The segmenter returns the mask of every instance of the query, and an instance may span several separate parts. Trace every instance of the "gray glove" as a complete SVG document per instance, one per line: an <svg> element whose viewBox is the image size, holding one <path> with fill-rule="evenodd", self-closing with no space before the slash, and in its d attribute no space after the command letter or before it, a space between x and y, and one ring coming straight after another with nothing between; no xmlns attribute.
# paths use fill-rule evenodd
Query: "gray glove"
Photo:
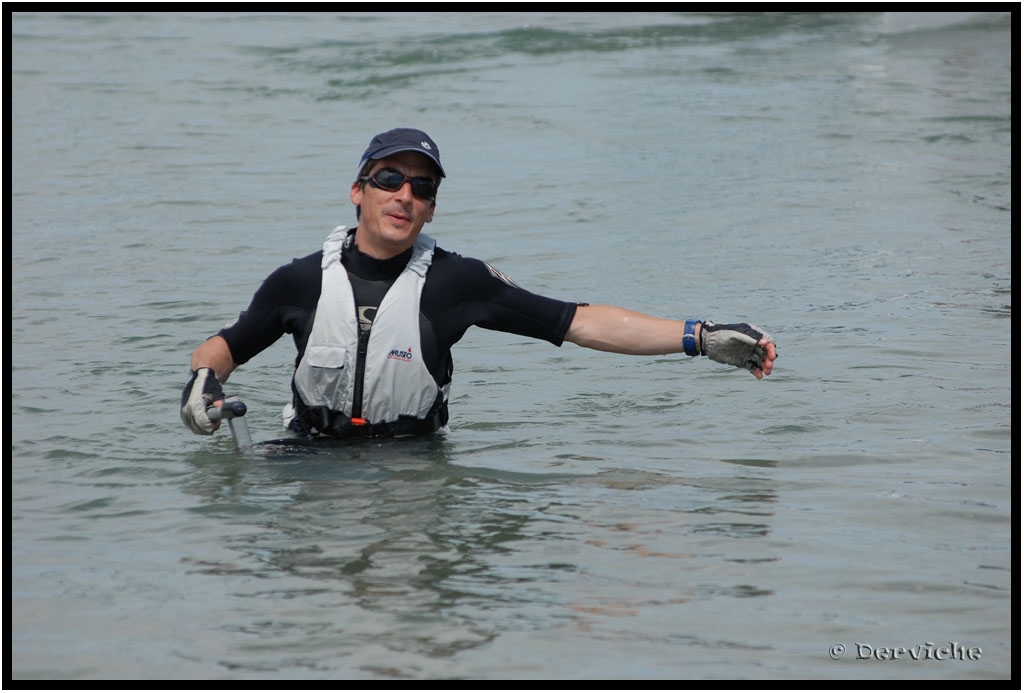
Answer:
<svg viewBox="0 0 1024 693"><path fill-rule="evenodd" d="M183 422L192 432L202 435L212 435L218 424L211 420L206 411L215 401L224 399L224 394L221 386L213 370L208 368L201 368L196 371L192 371L191 377L185 387L182 395L180 415Z"/></svg>
<svg viewBox="0 0 1024 693"><path fill-rule="evenodd" d="M767 354L766 347L758 345L758 341L765 336L771 341L771 336L756 326L744 323L717 325L710 321L704 321L700 339L702 354L714 361L732 366L745 368L752 373L761 367Z"/></svg>

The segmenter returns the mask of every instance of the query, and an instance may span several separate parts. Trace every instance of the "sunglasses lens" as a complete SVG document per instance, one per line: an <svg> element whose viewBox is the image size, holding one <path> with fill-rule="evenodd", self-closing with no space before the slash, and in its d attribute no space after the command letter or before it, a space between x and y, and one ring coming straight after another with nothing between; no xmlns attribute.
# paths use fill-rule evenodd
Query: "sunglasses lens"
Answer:
<svg viewBox="0 0 1024 693"><path fill-rule="evenodd" d="M436 195L436 187L432 180L422 178L418 178L412 180L412 191L413 195L421 199L428 200L433 200Z"/></svg>
<svg viewBox="0 0 1024 693"><path fill-rule="evenodd" d="M375 184L385 190L393 192L399 189L404 183L405 179L404 175L396 171L389 169L383 169L376 172L372 177Z"/></svg>

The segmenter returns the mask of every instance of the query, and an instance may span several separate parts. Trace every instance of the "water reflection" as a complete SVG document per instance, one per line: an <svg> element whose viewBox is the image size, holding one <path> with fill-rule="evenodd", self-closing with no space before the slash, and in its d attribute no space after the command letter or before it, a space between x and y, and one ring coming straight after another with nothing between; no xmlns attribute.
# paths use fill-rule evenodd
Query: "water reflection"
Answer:
<svg viewBox="0 0 1024 693"><path fill-rule="evenodd" d="M282 647L281 640L335 650L375 643L382 648L436 660L488 644L508 631L599 630L644 612L657 612L722 597L753 598L771 595L773 590L758 585L754 566L779 560L764 543L778 498L771 477L751 475L688 479L665 473L621 469L582 474L512 472L454 463L468 461L449 440L438 438L308 450L207 451L191 457L195 472L188 489L202 501L193 510L208 522L219 522L230 561L193 555L185 559L189 572L243 581L234 596L244 605L227 628ZM667 642L701 635L692 624L644 635ZM377 659L358 666L379 675L382 665ZM231 666L246 666L247 652Z"/></svg>

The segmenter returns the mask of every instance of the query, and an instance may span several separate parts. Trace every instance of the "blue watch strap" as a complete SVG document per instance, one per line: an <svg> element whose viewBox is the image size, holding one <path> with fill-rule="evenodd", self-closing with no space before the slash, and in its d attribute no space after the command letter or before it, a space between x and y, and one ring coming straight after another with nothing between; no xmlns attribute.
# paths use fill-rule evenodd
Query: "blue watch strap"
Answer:
<svg viewBox="0 0 1024 693"><path fill-rule="evenodd" d="M683 339L683 350L686 355L691 356L698 356L700 353L696 345L696 340L695 335L696 325L701 321L694 319L687 319L685 323Z"/></svg>

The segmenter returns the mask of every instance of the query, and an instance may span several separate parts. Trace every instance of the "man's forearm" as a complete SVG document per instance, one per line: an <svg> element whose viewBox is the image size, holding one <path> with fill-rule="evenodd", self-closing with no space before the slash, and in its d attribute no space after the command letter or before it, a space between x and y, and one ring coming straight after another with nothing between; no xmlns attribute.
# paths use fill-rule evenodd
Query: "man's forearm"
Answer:
<svg viewBox="0 0 1024 693"><path fill-rule="evenodd" d="M615 306L598 306L579 306L566 336L566 340L583 347L616 353L638 355L654 355L683 352L682 340L685 327L685 321L659 318ZM697 340L700 335L698 326Z"/></svg>
<svg viewBox="0 0 1024 693"><path fill-rule="evenodd" d="M201 344L195 349L191 357L190 367L194 371L204 367L212 369L221 383L225 382L236 367L226 341L221 336L214 336Z"/></svg>

